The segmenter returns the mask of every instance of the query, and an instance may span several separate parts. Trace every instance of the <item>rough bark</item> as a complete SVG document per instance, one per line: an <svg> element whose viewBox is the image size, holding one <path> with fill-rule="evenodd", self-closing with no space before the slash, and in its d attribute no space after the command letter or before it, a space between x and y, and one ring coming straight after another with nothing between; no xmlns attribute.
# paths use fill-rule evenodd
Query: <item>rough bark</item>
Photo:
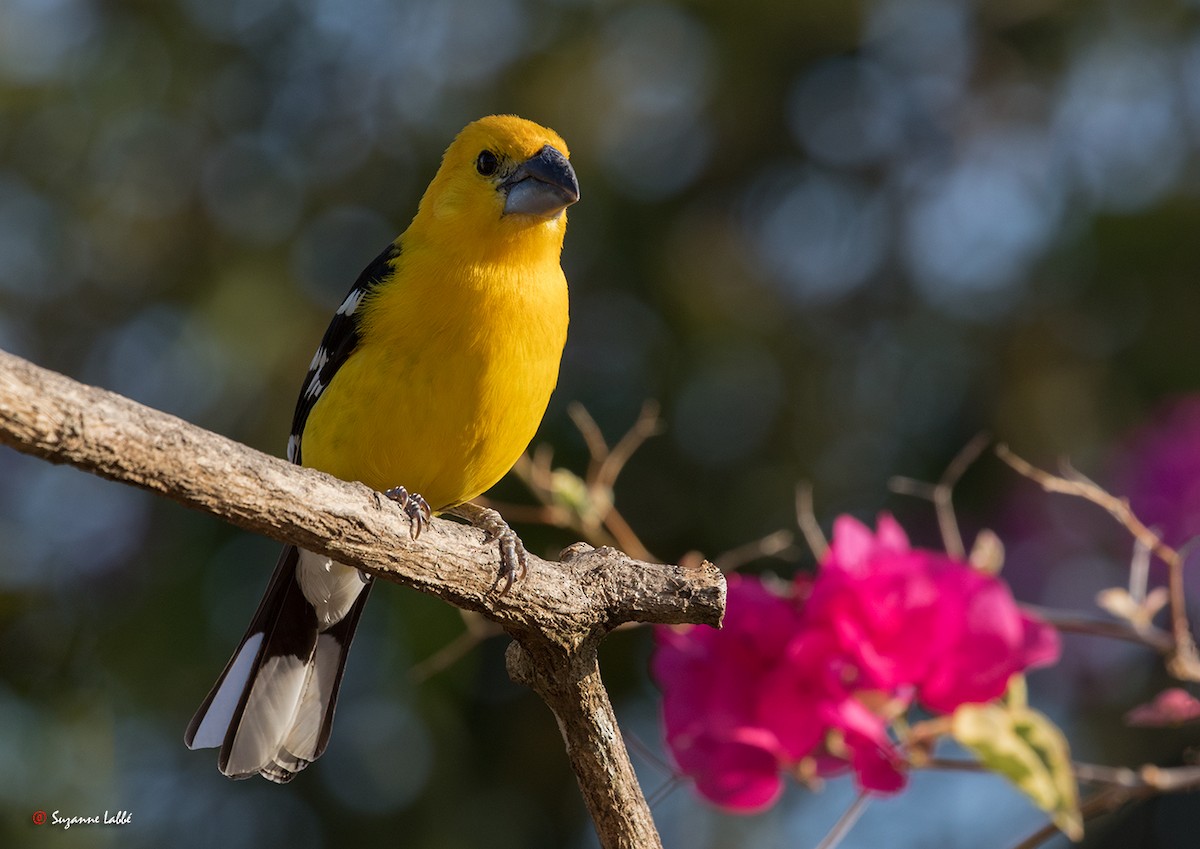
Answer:
<svg viewBox="0 0 1200 849"><path fill-rule="evenodd" d="M497 621L517 642L509 651L509 673L539 694L556 715L572 764L604 847L653 847L661 845L644 798L636 780L596 663L596 645L611 629L625 622L719 624L724 611L725 585L722 574L707 562L693 568L636 561L613 549L573 545L558 563L531 557L527 576L504 595L498 593L496 547L482 545L480 531L438 518L417 541L410 538L407 520L394 503L364 486L293 465L107 391L84 385L0 350L0 443L53 462L69 464L109 479L145 488L249 530L325 554L394 582L410 586Z"/></svg>

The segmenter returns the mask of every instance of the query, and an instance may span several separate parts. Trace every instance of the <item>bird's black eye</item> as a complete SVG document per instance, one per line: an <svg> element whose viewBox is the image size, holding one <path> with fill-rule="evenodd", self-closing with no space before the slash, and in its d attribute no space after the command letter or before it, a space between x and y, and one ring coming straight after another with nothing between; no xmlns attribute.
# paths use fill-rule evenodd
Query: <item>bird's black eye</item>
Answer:
<svg viewBox="0 0 1200 849"><path fill-rule="evenodd" d="M478 156L476 160L475 166L479 174L486 176L491 176L496 173L499 167L499 159L492 151L485 149Z"/></svg>

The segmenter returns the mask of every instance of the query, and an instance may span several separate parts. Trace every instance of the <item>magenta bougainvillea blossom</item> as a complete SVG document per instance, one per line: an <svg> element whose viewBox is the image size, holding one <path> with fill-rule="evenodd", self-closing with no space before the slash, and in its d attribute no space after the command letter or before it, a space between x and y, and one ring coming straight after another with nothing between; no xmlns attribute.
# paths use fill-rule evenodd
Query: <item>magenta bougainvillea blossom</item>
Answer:
<svg viewBox="0 0 1200 849"><path fill-rule="evenodd" d="M772 671L802 623L799 600L775 595L759 582L734 576L730 576L724 629L657 630L657 646L652 663L654 676L663 686L663 710L668 744L681 770L693 778L700 793L717 804L733 810L756 811L770 805L782 790L780 769L786 759L780 741L766 729L758 713L763 705L760 682ZM801 715L801 725L818 728L816 716ZM814 742L820 732L813 730Z"/></svg>
<svg viewBox="0 0 1200 849"><path fill-rule="evenodd" d="M889 515L882 515L875 532L849 516L836 520L832 542L815 575L775 588L754 577L729 576L726 622L720 631L701 627L659 628L651 670L663 691L663 715L668 745L681 771L693 779L700 795L727 810L750 813L769 807L782 791L784 775L821 776L852 770L861 788L883 793L899 791L905 784L905 757L889 730L893 720L916 702L934 713L949 713L963 703L984 702L1000 697L1013 673L1057 660L1059 645L1055 630L1017 608L1005 584L939 552L911 547L902 528Z"/></svg>
<svg viewBox="0 0 1200 849"><path fill-rule="evenodd" d="M1057 660L1059 645L1055 630L1018 609L1006 585L993 576L978 571L937 551L910 548L905 532L891 516L882 515L875 534L852 517L843 516L835 522L833 539L815 582L807 612L817 625L832 631L862 677L860 687L918 699L924 707L947 714L963 703L989 701L1002 695L1013 673Z"/></svg>

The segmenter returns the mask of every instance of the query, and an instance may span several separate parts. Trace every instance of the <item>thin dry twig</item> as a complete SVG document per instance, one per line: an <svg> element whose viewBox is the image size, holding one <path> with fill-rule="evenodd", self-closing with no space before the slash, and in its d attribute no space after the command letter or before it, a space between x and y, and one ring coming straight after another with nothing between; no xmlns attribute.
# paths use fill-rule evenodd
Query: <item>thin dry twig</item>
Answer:
<svg viewBox="0 0 1200 849"><path fill-rule="evenodd" d="M815 516L814 507L813 490L810 482L804 481L796 486L795 507L797 523L806 542L815 557L819 561L824 557L828 550L828 542Z"/></svg>
<svg viewBox="0 0 1200 849"><path fill-rule="evenodd" d="M953 507L953 490L965 473L992 441L989 433L979 433L963 447L946 468L936 485L903 477L893 477L888 486L894 492L922 498L933 502L946 554L961 561L967 554Z"/></svg>
<svg viewBox="0 0 1200 849"><path fill-rule="evenodd" d="M568 405L567 413L583 438L588 449L590 457L589 469L587 475L588 479L595 479L600 468L609 452L608 445L598 425L582 404L578 402L572 402Z"/></svg>
<svg viewBox="0 0 1200 849"><path fill-rule="evenodd" d="M979 761L953 758L930 757L920 764L922 768L933 770L987 774L992 772Z"/></svg>
<svg viewBox="0 0 1200 849"><path fill-rule="evenodd" d="M1117 787L1104 787L1080 803L1080 816L1085 821L1115 810L1135 799L1152 794L1148 793L1133 795ZM1013 849L1034 849L1061 833L1054 823L1048 823L1014 846Z"/></svg>
<svg viewBox="0 0 1200 849"><path fill-rule="evenodd" d="M611 488L622 470L634 453L649 439L664 432L665 427L660 417L660 405L655 401L649 400L644 403L634 424L622 437L603 459L596 476L597 484Z"/></svg>
<svg viewBox="0 0 1200 849"><path fill-rule="evenodd" d="M532 508L526 505L489 503L506 516L570 530L580 534L594 546L613 545L639 559L651 560L655 559L613 503L612 493L615 482L628 461L645 440L661 432L663 428L657 402L646 401L635 422L614 447L610 448L594 419L581 404L573 403L568 407L568 413L584 440L589 452L588 471L582 481L570 472L553 468L553 452L545 445L539 446L519 460L513 471L528 487L542 506ZM571 482L583 491L566 503L560 490Z"/></svg>
<svg viewBox="0 0 1200 849"><path fill-rule="evenodd" d="M659 560L649 551L623 516L613 505L604 515L603 521L606 528L612 536L621 550L631 552L631 556L650 561Z"/></svg>
<svg viewBox="0 0 1200 849"><path fill-rule="evenodd" d="M1160 793L1171 793L1200 788L1200 766L1191 765L1175 767L1161 767L1154 765L1145 765L1137 769L1099 765L1077 762L1073 764L1077 777L1081 782L1118 787L1130 790L1148 789Z"/></svg>
<svg viewBox="0 0 1200 849"><path fill-rule="evenodd" d="M493 637L502 635L504 631L500 625L487 619L471 611L459 610L465 626L464 631L429 656L415 664L409 669L409 677L415 683L419 683L447 669L465 656L482 642Z"/></svg>
<svg viewBox="0 0 1200 849"><path fill-rule="evenodd" d="M1174 646L1174 641L1170 633L1152 626L1140 630L1124 620L1099 619L1095 617L1029 604L1021 604L1021 608L1036 615L1062 632L1075 633L1117 639L1145 646L1165 655L1171 652Z"/></svg>
<svg viewBox="0 0 1200 849"><path fill-rule="evenodd" d="M666 777L662 784L648 794L647 800L652 810L672 792L686 783L686 777L635 734L630 733L626 735L628 747L633 752Z"/></svg>
<svg viewBox="0 0 1200 849"><path fill-rule="evenodd" d="M1183 578L1184 559L1180 552L1168 545L1134 514L1127 499L1114 496L1064 463L1064 473L1058 475L1039 469L1012 452L1007 446L1000 444L995 447L996 454L1014 470L1038 484L1046 491L1079 497L1104 509L1133 536L1138 543L1167 565L1172 644L1166 652L1168 670L1178 679L1200 682L1200 659L1188 620Z"/></svg>
<svg viewBox="0 0 1200 849"><path fill-rule="evenodd" d="M1078 782L1095 785L1100 788L1080 805L1080 814L1085 821L1114 810L1132 801L1156 795L1200 789L1200 766L1188 766L1165 768L1147 764L1137 769L1073 762L1072 769ZM986 774L991 772L979 762L954 758L929 758L922 766L928 769ZM1033 849L1062 832L1054 823L1047 823L1017 845L1013 849Z"/></svg>
<svg viewBox="0 0 1200 849"><path fill-rule="evenodd" d="M772 532L762 537L731 549L715 557L712 562L724 573L733 572L748 563L763 557L787 558L797 556L800 550L794 545L794 532L785 529Z"/></svg>
<svg viewBox="0 0 1200 849"><path fill-rule="evenodd" d="M1135 769L1076 763L1072 766L1079 781L1100 786L1098 790L1080 804L1080 814L1085 821L1116 810L1131 802L1161 794L1189 791L1200 789L1200 767L1190 766L1167 768L1150 765ZM1013 849L1034 849L1057 835L1059 831L1052 823L1042 827L1016 845Z"/></svg>
<svg viewBox="0 0 1200 849"><path fill-rule="evenodd" d="M861 792L856 798L818 845L815 849L834 849L848 834L865 810L870 798L866 792Z"/></svg>
<svg viewBox="0 0 1200 849"><path fill-rule="evenodd" d="M675 790L684 783L684 779L679 776L672 776L663 781L659 786L648 794L648 803L652 810L655 808Z"/></svg>

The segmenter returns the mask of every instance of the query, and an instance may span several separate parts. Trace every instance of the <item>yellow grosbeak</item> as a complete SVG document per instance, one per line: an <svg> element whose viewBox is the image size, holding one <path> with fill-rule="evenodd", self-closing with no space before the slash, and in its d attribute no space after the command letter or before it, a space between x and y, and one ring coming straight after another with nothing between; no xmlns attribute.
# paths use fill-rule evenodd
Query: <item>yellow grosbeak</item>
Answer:
<svg viewBox="0 0 1200 849"><path fill-rule="evenodd" d="M334 315L304 380L288 445L289 460L385 491L405 509L416 535L432 513L453 513L474 522L500 543L500 575L506 590L525 569L524 547L496 512L467 503L497 482L512 466L535 434L556 383L568 322L568 293L560 258L566 227L565 208L579 199L578 185L563 141L555 132L515 116L490 116L468 125L450 145L408 228L365 269ZM290 545L284 550L246 635L186 731L188 747L220 747L219 768L235 779L259 774L282 784L319 756L327 745L347 653L372 581L370 575Z"/></svg>

